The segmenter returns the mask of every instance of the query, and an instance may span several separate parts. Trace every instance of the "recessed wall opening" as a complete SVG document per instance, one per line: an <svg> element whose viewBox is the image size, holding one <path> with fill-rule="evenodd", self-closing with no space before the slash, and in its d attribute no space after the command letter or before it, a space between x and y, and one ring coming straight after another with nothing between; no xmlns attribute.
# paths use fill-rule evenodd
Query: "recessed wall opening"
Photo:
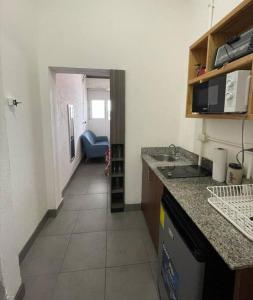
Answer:
<svg viewBox="0 0 253 300"><path fill-rule="evenodd" d="M53 127L55 139L55 153L57 168L57 179L60 193L62 198L66 199L73 195L87 195L91 194L95 191L96 194L106 194L108 199L107 204L113 212L124 210L124 172L125 168L124 159L124 151L125 91L125 82L124 71L95 69L66 68L58 67L52 67L53 89L52 97ZM117 192L117 198L113 196Z"/></svg>

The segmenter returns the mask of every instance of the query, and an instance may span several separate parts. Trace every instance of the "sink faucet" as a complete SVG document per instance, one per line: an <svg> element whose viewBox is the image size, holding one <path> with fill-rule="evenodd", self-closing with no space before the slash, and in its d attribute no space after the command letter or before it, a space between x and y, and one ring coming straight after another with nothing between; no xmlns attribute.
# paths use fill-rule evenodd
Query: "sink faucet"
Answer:
<svg viewBox="0 0 253 300"><path fill-rule="evenodd" d="M170 144L168 148L169 148L169 154L173 156L177 156L178 152L177 154L177 148L174 144Z"/></svg>

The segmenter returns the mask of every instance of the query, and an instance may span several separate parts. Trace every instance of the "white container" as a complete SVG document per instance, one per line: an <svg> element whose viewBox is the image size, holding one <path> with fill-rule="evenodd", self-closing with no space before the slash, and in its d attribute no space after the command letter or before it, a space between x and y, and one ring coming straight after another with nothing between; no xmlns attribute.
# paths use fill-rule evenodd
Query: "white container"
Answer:
<svg viewBox="0 0 253 300"><path fill-rule="evenodd" d="M212 178L217 181L219 182L223 182L226 180L227 162L227 150L222 148L216 148L214 149L213 158L213 169Z"/></svg>
<svg viewBox="0 0 253 300"><path fill-rule="evenodd" d="M228 167L227 174L226 183L229 185L240 185L242 182L243 174L243 170L241 166L241 165L234 163L230 163Z"/></svg>

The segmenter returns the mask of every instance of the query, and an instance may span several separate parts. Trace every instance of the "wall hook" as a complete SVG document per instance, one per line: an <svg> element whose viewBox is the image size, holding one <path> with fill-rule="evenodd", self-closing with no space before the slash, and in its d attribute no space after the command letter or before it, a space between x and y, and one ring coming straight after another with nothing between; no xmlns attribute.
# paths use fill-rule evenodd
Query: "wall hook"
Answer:
<svg viewBox="0 0 253 300"><path fill-rule="evenodd" d="M16 106L17 108L18 104L20 104L23 102L17 101L17 99L10 99L9 97L8 101L8 105L12 107L12 106Z"/></svg>
<svg viewBox="0 0 253 300"><path fill-rule="evenodd" d="M15 98L13 101L13 105L18 106L18 104L21 104L23 102L17 101Z"/></svg>

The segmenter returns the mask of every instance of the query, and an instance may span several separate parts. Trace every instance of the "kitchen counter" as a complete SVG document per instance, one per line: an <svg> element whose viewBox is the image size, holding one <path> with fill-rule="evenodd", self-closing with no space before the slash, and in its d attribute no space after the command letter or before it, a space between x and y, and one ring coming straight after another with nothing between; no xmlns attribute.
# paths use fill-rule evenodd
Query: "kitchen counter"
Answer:
<svg viewBox="0 0 253 300"><path fill-rule="evenodd" d="M210 193L205 189L209 186L219 185L219 184L210 177L196 178L172 179L166 179L159 171L157 167L162 166L175 165L188 165L193 163L197 164L197 158L195 154L191 154L185 150L178 148L181 154L181 158L175 162L160 162L151 157L150 154L155 154L166 153L168 148L142 148L142 158L148 165L174 197L207 239L217 252L223 259L230 268L234 270L239 269L253 268L253 243L249 240L241 233L228 221L209 204L207 200L210 196Z"/></svg>

